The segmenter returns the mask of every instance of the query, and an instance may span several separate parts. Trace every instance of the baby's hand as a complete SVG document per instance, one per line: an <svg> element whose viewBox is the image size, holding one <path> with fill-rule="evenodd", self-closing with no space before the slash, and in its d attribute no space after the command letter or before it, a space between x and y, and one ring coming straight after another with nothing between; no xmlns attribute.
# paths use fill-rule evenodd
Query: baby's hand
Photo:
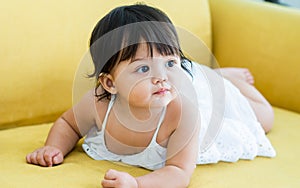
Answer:
<svg viewBox="0 0 300 188"><path fill-rule="evenodd" d="M62 163L64 158L63 154L60 150L55 147L49 146L45 146L43 147L38 149L31 153L26 156L26 159L27 163L34 164L47 167L46 166L50 167L54 165Z"/></svg>
<svg viewBox="0 0 300 188"><path fill-rule="evenodd" d="M114 188L138 188L138 184L135 178L129 174L125 172L122 172L114 170L113 171L112 169L107 171L104 177L104 180L102 180L102 184L103 188L109 188L107 187Z"/></svg>

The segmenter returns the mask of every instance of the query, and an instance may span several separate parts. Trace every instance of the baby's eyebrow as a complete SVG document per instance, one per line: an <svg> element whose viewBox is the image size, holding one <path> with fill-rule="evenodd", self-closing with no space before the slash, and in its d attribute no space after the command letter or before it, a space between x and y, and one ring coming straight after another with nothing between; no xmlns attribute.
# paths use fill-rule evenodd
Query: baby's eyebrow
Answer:
<svg viewBox="0 0 300 188"><path fill-rule="evenodd" d="M180 56L172 55L168 55L170 56L156 57L149 57L151 56L143 57L134 57L130 60L129 64L132 64L133 62L140 61L150 60L153 59L151 60L156 59L165 59L169 61L170 60L174 60Z"/></svg>
<svg viewBox="0 0 300 188"><path fill-rule="evenodd" d="M149 57L141 57L137 58L133 58L130 62L129 64L130 64L136 61L141 61L142 60L149 59Z"/></svg>

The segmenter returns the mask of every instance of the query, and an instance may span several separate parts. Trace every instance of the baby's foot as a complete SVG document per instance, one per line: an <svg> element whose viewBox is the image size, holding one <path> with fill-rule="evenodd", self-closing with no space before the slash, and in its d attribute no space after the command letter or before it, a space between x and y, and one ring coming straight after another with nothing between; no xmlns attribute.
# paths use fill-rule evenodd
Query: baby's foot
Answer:
<svg viewBox="0 0 300 188"><path fill-rule="evenodd" d="M227 79L231 81L238 80L236 79L246 81L248 83L252 85L254 84L254 78L250 71L246 68L239 68L230 67L226 68L221 68L215 69L216 71L220 73Z"/></svg>

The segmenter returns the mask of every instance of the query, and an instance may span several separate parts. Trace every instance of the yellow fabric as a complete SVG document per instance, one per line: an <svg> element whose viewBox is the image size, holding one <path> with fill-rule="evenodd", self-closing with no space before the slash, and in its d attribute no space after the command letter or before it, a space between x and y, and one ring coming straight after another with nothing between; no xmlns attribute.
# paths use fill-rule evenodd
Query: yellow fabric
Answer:
<svg viewBox="0 0 300 188"><path fill-rule="evenodd" d="M300 39L299 35L300 31L300 10L282 6L276 5L272 3L265 3L248 0L210 0L212 21L213 39L213 51L220 65L224 67L233 66L248 67L252 72L256 81L255 85L273 105L300 112L300 78L299 74L300 66Z"/></svg>
<svg viewBox="0 0 300 188"><path fill-rule="evenodd" d="M0 131L0 146L1 150L0 161L0 177L1 187L41 187L45 188L49 187L101 187L100 182L106 170L113 168L119 170L125 171L136 176L143 175L150 171L143 169L105 161L96 161L88 157L84 152L79 144L70 155L66 157L64 164L51 168L46 168L25 164L25 155L29 152L40 146L44 143L46 136L51 124L42 124L37 126L31 126L5 130ZM190 188L196 188L203 187L207 188L230 187L238 187L249 188L258 187L271 188L294 187L299 187L300 183L299 162L298 158L300 154L300 150L298 149L300 126L300 114L291 112L277 108L275 108L275 114L276 116L274 128L268 135L278 154L274 159L260 157L256 158L252 161L239 161L236 163L220 163L212 165L202 165L197 167L191 179Z"/></svg>
<svg viewBox="0 0 300 188"><path fill-rule="evenodd" d="M22 1L12 0L1 3L0 19L1 23L0 38L1 43L0 58L0 84L1 88L0 97L0 177L1 187L100 187L100 181L107 169L113 168L127 172L136 176L148 173L145 169L104 161L96 161L89 158L82 150L79 143L72 153L66 157L64 164L51 168L43 168L25 163L25 154L43 145L52 123L45 123L52 121L62 112L72 105L72 88L73 78L79 63L87 48L88 40L91 30L98 19L115 6L135 1L100 1L96 0L86 1L81 0L77 1L66 0L60 1ZM272 104L283 107L275 109L275 123L274 128L268 135L278 154L276 158L271 159L259 157L251 161L240 161L236 163L220 163L212 165L197 166L191 180L190 188L242 187L244 188L261 187L267 188L300 187L299 151L300 114L288 111L283 108L299 111L299 87L294 87L299 85L299 53L295 50L299 49L300 39L295 33L299 33L299 11L283 8L266 3L260 3L243 0L210 0L212 18L210 22L207 0L175 1L161 1L154 0L145 2L156 6L167 12L176 24L187 28L205 41L207 45L211 48L210 27L212 21L213 37L213 48L217 58L222 66L238 66L249 67L256 77L256 83L260 90L271 100ZM274 28L278 30L279 36L274 32ZM33 125L39 121L43 124ZM17 127L25 124L30 126Z"/></svg>
<svg viewBox="0 0 300 188"><path fill-rule="evenodd" d="M72 85L77 67L88 48L89 37L94 26L98 20L111 10L117 6L136 3L135 0L118 1L95 0L87 1L81 0L77 1L65 0L57 2L48 0L42 1L25 0L27 1L12 0L10 1L5 1L1 3L0 20L1 24L0 37L1 44L0 59L0 82L1 86L0 99L0 129L7 128L14 126L53 121L64 111L71 107L72 103ZM211 45L210 16L207 0L195 1L191 0L187 1L173 0L175 1L164 1L146 0L145 3L159 8L166 12L174 22L175 25L185 28L200 37L210 46Z"/></svg>

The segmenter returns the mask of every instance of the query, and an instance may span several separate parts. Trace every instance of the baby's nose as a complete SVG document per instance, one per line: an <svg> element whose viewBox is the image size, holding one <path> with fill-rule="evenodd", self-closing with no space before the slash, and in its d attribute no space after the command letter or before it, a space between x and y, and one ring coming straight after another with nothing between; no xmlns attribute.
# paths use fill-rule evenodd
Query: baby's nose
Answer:
<svg viewBox="0 0 300 188"><path fill-rule="evenodd" d="M152 71L152 80L153 84L156 84L167 81L167 75L165 70L163 70L159 69L161 70L156 70Z"/></svg>

